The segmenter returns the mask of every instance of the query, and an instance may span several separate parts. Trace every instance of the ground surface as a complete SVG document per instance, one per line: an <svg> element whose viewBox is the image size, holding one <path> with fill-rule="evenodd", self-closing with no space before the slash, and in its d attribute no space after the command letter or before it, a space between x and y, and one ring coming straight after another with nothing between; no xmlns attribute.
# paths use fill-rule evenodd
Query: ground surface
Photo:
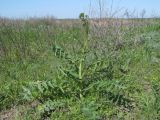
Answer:
<svg viewBox="0 0 160 120"><path fill-rule="evenodd" d="M0 120L8 120L53 119L75 119L79 120L83 119L90 120L98 119L102 120L123 119L127 120L132 119L138 120L145 119L150 119L158 120L160 115L160 33L160 27L156 27L160 24L148 26L147 27L143 26L129 31L130 29L125 27L121 29L127 29L123 34L117 35L113 30L114 36L100 37L102 36L101 32L95 33L99 35L89 39L93 40L87 44L92 45L86 49L81 41L86 38L84 31L81 31L81 27L74 26L70 27L64 25L60 26L53 25L49 27L47 24L53 24L40 21L34 26L29 24L25 25L21 23L13 24L9 24L9 28L7 22L1 26L0 31L0 56ZM112 40L120 40L117 42Z"/></svg>

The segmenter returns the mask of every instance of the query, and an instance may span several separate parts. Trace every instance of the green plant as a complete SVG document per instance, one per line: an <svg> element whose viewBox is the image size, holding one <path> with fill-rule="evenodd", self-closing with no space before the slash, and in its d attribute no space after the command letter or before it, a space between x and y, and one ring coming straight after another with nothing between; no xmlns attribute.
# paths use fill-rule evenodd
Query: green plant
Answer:
<svg viewBox="0 0 160 120"><path fill-rule="evenodd" d="M59 20L59 24L49 19L19 20L0 20L0 106L0 116L8 116L5 114L10 113L17 117L14 119L66 119L89 119L93 120L98 119L122 119L126 120L135 119L159 119L159 85L159 57L159 26L158 20L147 19L144 21L136 19L100 19L97 24L95 19L89 19L89 17L82 12L79 17L80 21L74 20ZM36 102L36 106L32 104ZM93 23L96 23L95 27Z"/></svg>

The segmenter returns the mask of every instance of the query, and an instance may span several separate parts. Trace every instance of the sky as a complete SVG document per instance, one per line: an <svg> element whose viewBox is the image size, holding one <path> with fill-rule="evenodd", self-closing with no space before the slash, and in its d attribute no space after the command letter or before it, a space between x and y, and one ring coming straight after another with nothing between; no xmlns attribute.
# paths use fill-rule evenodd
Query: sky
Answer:
<svg viewBox="0 0 160 120"><path fill-rule="evenodd" d="M98 0L0 0L0 16L4 17L15 18L37 17L52 16L62 19L65 18L77 18L79 14L79 13L84 12L92 16L92 15L97 14L98 15L99 8L98 5ZM105 12L104 14L109 13L114 13L115 11L119 11L118 15L122 14L126 9L132 13L134 10L134 14L137 14L144 9L146 10L146 16L152 16L150 15L160 14L160 0L101 0L103 4L103 8Z"/></svg>

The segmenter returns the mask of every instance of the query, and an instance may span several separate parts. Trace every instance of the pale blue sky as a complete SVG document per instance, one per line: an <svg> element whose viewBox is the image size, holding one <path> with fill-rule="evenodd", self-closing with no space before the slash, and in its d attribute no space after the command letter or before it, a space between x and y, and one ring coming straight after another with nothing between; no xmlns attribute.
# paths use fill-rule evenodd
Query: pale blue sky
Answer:
<svg viewBox="0 0 160 120"><path fill-rule="evenodd" d="M77 17L80 12L84 12L88 13L89 11L90 2L92 7L91 6L92 11L98 11L98 0L0 0L0 16L7 17L19 18L34 16L40 17L41 16L54 16L57 18L77 18ZM136 10L136 14L139 11L143 10L143 8L146 9L147 13L148 16L155 13L158 14L160 13L160 0L113 0L113 9L114 10L118 9L118 7L121 8L128 9L131 11ZM111 2L112 0L101 0L106 2L104 4L108 6L103 7L107 10L106 8L111 8Z"/></svg>

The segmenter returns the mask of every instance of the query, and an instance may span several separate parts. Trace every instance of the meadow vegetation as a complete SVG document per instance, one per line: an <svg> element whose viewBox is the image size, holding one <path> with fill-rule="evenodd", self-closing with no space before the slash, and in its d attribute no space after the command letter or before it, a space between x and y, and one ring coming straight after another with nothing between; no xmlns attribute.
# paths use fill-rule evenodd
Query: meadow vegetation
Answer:
<svg viewBox="0 0 160 120"><path fill-rule="evenodd" d="M15 20L0 18L0 119L27 120L51 119L56 120L129 120L160 120L160 33L160 19L117 19L113 18L101 19L91 19L83 13L81 13L78 20L59 20L52 18L20 20Z"/></svg>

